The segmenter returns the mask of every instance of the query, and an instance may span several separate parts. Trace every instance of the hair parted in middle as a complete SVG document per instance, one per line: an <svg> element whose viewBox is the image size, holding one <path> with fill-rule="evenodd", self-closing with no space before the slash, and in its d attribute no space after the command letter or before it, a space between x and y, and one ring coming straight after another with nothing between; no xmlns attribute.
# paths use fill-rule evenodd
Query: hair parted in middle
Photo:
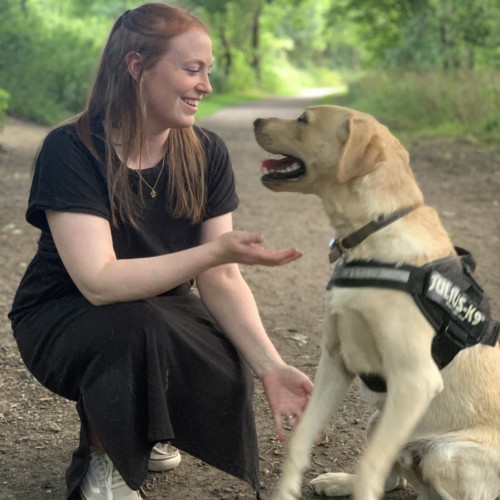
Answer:
<svg viewBox="0 0 500 500"><path fill-rule="evenodd" d="M186 10L158 3L149 3L124 13L114 24L103 53L95 82L86 108L76 121L77 133L94 156L101 161L92 140L92 121L102 120L106 133L106 157L108 189L113 225L118 226L118 219L137 225L138 207L129 184L129 171L127 163L132 153L142 154L145 148L146 96L142 86L142 74L156 65L160 59L169 49L171 40L193 28L199 29L208 34L208 30L201 20ZM196 223L202 221L206 195L205 170L206 159L202 145L192 126L187 128L171 129L164 146L164 155L169 168L168 208L174 217L185 217ZM137 80L130 75L125 58L130 51L141 54L141 65ZM122 150L121 162L114 161L114 150L111 131L118 131Z"/></svg>

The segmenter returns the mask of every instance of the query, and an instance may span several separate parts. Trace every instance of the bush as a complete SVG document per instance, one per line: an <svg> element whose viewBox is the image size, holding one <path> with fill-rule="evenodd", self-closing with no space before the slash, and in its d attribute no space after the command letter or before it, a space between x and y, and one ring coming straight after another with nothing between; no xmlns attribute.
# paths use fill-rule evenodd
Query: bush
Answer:
<svg viewBox="0 0 500 500"><path fill-rule="evenodd" d="M0 130L2 129L5 122L7 109L8 109L8 106L10 95L8 92L0 88Z"/></svg>
<svg viewBox="0 0 500 500"><path fill-rule="evenodd" d="M392 128L404 131L443 131L470 134L484 137L500 132L498 117L500 116L500 73L493 71L464 71L415 73L377 72L362 76L349 85L349 94L342 103L354 109L372 114L383 121L389 121Z"/></svg>
<svg viewBox="0 0 500 500"><path fill-rule="evenodd" d="M0 46L4 47L3 56L0 60L0 85L11 94L10 112L18 116L49 124L54 124L78 112L83 108L99 54L109 28L109 21L103 22L92 18L83 20L63 18L52 12L44 17L32 8L27 17L14 5L6 23L5 19L0 26Z"/></svg>

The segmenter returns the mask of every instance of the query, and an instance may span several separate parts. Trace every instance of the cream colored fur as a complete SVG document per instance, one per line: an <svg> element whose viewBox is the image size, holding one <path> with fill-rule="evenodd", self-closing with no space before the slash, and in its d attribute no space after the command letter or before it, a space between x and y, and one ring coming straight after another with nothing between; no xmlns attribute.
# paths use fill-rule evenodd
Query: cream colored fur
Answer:
<svg viewBox="0 0 500 500"><path fill-rule="evenodd" d="M353 495L354 500L378 500L385 492L410 482L419 493L418 500L493 500L500 495L500 349L482 345L463 350L443 371L439 371L430 354L434 332L408 293L377 288L334 288L327 293L322 352L312 397L292 440L275 500L293 500L300 497L302 475L309 465L309 454L314 441L341 401L356 375L363 373L378 373L386 379L389 391L383 397L364 389L365 396L379 408L369 423L368 446L358 465L356 475L338 473L322 475L312 481L315 491L326 496ZM347 259L371 259L419 266L455 252L435 210L423 204L423 198L410 169L408 154L389 130L369 115L336 106L308 107L302 120L263 119L256 122L255 132L258 143L267 151L298 157L306 166L306 175L295 180L263 181L272 190L311 193L320 197L337 237L343 237L377 217L414 204L419 207L406 216L372 235L348 254Z"/></svg>

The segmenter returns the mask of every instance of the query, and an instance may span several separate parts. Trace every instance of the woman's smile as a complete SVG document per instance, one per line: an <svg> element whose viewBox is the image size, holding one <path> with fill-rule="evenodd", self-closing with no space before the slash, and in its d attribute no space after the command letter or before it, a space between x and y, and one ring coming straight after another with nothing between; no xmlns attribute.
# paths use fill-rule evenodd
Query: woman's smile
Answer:
<svg viewBox="0 0 500 500"><path fill-rule="evenodd" d="M188 98L182 97L181 100L185 103L192 108L197 109L199 101L201 100L201 98L199 99Z"/></svg>

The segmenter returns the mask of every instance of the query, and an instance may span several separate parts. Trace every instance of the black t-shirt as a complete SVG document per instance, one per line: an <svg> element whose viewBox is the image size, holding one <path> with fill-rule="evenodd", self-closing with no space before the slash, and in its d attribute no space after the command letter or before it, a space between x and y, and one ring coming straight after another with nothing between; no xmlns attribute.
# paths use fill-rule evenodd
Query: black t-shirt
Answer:
<svg viewBox="0 0 500 500"><path fill-rule="evenodd" d="M66 271L55 246L45 215L45 210L86 213L102 217L110 221L114 249L118 260L162 255L188 249L200 244L201 223L193 224L189 219L172 217L166 207L169 177L166 163L160 178L161 163L142 172L143 179L153 187L158 179L156 187L157 196L152 199L148 185L142 182L144 204L141 209L139 227L135 228L131 224L120 222L117 228L111 224L111 213L107 185L105 164L97 160L79 138L74 124L68 124L53 130L47 137L37 159L26 218L28 222L42 230L37 253L27 269L16 295L10 315L11 319L42 303L73 293L80 293ZM234 177L227 149L223 141L214 132L194 128L203 145L207 161L206 175L207 193L205 220L231 212L238 207L238 198L235 192ZM105 158L105 143L102 138L104 133L102 123L94 123L93 140L100 157ZM134 196L139 197L139 176L136 170L129 169L129 180Z"/></svg>

